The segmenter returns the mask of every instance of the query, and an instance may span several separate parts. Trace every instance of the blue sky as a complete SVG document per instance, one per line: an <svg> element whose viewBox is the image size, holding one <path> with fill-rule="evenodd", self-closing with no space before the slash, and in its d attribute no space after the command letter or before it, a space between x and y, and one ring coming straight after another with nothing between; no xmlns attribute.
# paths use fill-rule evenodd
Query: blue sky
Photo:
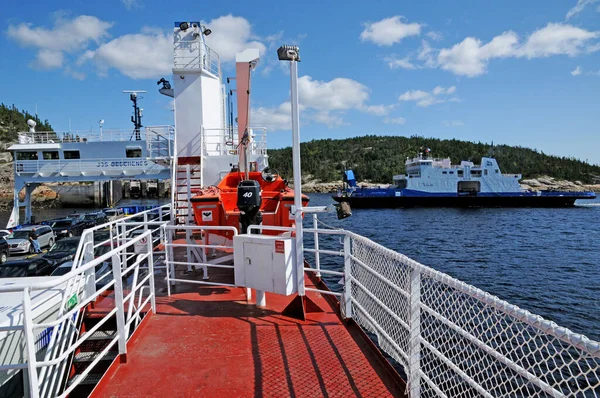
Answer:
<svg viewBox="0 0 600 398"><path fill-rule="evenodd" d="M169 100L157 92L156 81L163 76L170 80L172 23L177 20L204 20L213 31L208 44L221 54L225 76L234 76L233 54L247 47L258 47L263 57L253 78L252 109L254 124L265 124L270 128L269 143L272 148L290 145L289 118L289 76L286 66L276 61L276 48L282 44L297 44L301 47L300 84L302 140L346 137L367 134L408 135L472 140L533 147L548 153L600 163L600 0L522 1L305 1L297 3L259 1L245 2L160 2L143 0L32 2L4 1L0 18L0 70L4 79L0 89L0 101L34 112L37 103L39 116L50 120L56 131L80 128L96 128L98 119L105 119L105 127L130 128L131 103L121 90L148 90L143 102L145 125L174 123Z"/></svg>

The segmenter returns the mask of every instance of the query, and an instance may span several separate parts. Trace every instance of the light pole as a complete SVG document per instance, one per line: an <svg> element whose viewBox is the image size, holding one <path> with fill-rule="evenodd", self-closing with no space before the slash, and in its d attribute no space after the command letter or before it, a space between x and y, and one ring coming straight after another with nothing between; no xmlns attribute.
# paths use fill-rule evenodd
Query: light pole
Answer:
<svg viewBox="0 0 600 398"><path fill-rule="evenodd" d="M302 206L301 177L300 144L299 121L298 86L298 80L297 63L300 62L299 48L296 46L291 46L283 45L277 51L279 61L290 61L291 91L291 108L292 130L293 170L294 196L294 208L296 240L296 256L298 287L298 296L305 296L304 281L304 266L303 245Z"/></svg>

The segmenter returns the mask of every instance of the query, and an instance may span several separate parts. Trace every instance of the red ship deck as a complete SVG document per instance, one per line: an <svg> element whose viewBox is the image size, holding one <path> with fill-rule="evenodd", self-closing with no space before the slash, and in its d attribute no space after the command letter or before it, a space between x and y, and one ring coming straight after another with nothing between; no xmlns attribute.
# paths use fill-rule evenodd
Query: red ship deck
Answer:
<svg viewBox="0 0 600 398"><path fill-rule="evenodd" d="M243 288L177 284L177 292L168 297L157 297L157 313L149 316L128 344L127 364L120 364L116 360L93 393L93 397L256 397L379 396L404 396L404 385L397 375L388 367L355 325L346 326L335 311L333 304L318 293L307 294L324 312L308 312L306 322L280 315L292 298L267 294L267 308L259 308L246 301Z"/></svg>

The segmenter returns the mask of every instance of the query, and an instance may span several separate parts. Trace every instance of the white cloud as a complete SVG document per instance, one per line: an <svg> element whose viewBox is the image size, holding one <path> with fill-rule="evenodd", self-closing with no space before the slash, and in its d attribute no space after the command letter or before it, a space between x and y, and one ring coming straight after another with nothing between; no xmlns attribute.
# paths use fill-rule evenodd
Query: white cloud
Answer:
<svg viewBox="0 0 600 398"><path fill-rule="evenodd" d="M574 56L586 50L586 45L591 40L600 36L600 32L592 32L576 27L569 25L554 23L550 23L545 27L536 31L530 35L526 42L519 50L517 54L528 58L545 57L556 55L563 55Z"/></svg>
<svg viewBox="0 0 600 398"><path fill-rule="evenodd" d="M581 70L580 66L577 66L574 70L570 72L572 76L578 76L582 74L582 70Z"/></svg>
<svg viewBox="0 0 600 398"><path fill-rule="evenodd" d="M141 33L124 35L99 46L95 51L87 51L78 61L80 65L89 59L93 61L102 75L112 68L116 69L122 74L134 79L154 78L170 74L172 67L172 38L163 32L145 28Z"/></svg>
<svg viewBox="0 0 600 398"><path fill-rule="evenodd" d="M135 8L140 8L144 5L143 4L141 0L121 0L123 4L127 10L131 10Z"/></svg>
<svg viewBox="0 0 600 398"><path fill-rule="evenodd" d="M326 125L331 128L347 124L343 118L347 111L354 110L378 116L385 116L392 110L395 105L368 105L369 95L369 89L364 85L354 80L345 78L336 78L329 81L318 81L309 76L301 76L298 80L298 87L299 101L301 108L301 120L307 120ZM272 130L287 130L291 129L290 102L286 102L276 107L260 107L252 110L252 124L265 126Z"/></svg>
<svg viewBox="0 0 600 398"><path fill-rule="evenodd" d="M432 40L436 41L440 41L443 40L444 36L440 32L430 31L426 33L426 36Z"/></svg>
<svg viewBox="0 0 600 398"><path fill-rule="evenodd" d="M369 91L367 87L360 83L354 80L345 78L337 78L327 82L314 80L309 76L303 76L298 79L298 91L301 103L308 107L321 110L344 110L362 107L369 97Z"/></svg>
<svg viewBox="0 0 600 398"><path fill-rule="evenodd" d="M330 128L338 127L342 125L348 125L343 120L340 115L327 111L319 111L308 115L308 119L315 121L315 122L327 125Z"/></svg>
<svg viewBox="0 0 600 398"><path fill-rule="evenodd" d="M390 105L375 105L363 106L359 108L362 111L373 115L380 116L384 116L388 114L393 108L394 104Z"/></svg>
<svg viewBox="0 0 600 398"><path fill-rule="evenodd" d="M45 69L49 69L58 68L62 67L64 60L64 56L62 52L43 49L38 52L36 57L36 61L31 64L32 67L37 67Z"/></svg>
<svg viewBox="0 0 600 398"><path fill-rule="evenodd" d="M456 87L454 86L448 87L447 89L443 87L439 86L437 86L433 89L432 93L437 96L437 95L444 94L452 94L456 91Z"/></svg>
<svg viewBox="0 0 600 398"><path fill-rule="evenodd" d="M396 117L398 118L384 118L383 121L386 124L396 124L401 125L405 124L406 120L407 119L400 117Z"/></svg>
<svg viewBox="0 0 600 398"><path fill-rule="evenodd" d="M442 125L446 126L447 127L459 127L464 126L464 122L460 120L444 120L446 121L442 121Z"/></svg>
<svg viewBox="0 0 600 398"><path fill-rule="evenodd" d="M557 23L549 23L546 27L539 29L531 34L525 41L521 43L517 34L511 31L505 32L495 37L489 42L484 44L481 40L473 37L467 37L461 42L450 48L440 49L435 59L433 55L434 50L429 48L422 50L424 54L421 58L429 62L431 67L438 66L459 75L472 77L481 75L487 72L487 67L490 60L497 58L528 58L528 59L561 55L575 56L583 52L591 52L600 50L600 44L591 42L600 36L600 32L593 32L569 25Z"/></svg>
<svg viewBox="0 0 600 398"><path fill-rule="evenodd" d="M291 130L291 106L290 102L285 102L277 107L261 107L251 110L251 122L252 126L265 127L270 130Z"/></svg>
<svg viewBox="0 0 600 398"><path fill-rule="evenodd" d="M437 62L442 69L450 71L458 75L465 75L471 77L480 75L486 72L488 60L495 58L504 58L515 54L515 47L518 42L518 36L513 32L509 31L495 37L488 44L483 44L478 38L468 37L461 42L448 49L443 49L439 51L437 58Z"/></svg>
<svg viewBox="0 0 600 398"><path fill-rule="evenodd" d="M577 4L572 8L570 9L566 15L566 19L569 19L583 11L586 6L590 5L599 1L600 0L578 0ZM600 7L599 9L596 11L600 11Z"/></svg>
<svg viewBox="0 0 600 398"><path fill-rule="evenodd" d="M452 94L456 91L456 87L453 86L446 88L437 85L431 92L420 90L411 90L406 92L399 96L398 101L410 101L415 102L418 107L427 107L435 104L447 102L457 102L460 100L455 97L446 97Z"/></svg>
<svg viewBox="0 0 600 398"><path fill-rule="evenodd" d="M390 46L399 42L407 37L420 35L422 25L417 23L408 23L402 22L406 19L402 16L393 16L395 17L386 18L373 23L366 23L365 28L359 37L363 41L369 41L381 46Z"/></svg>
<svg viewBox="0 0 600 398"><path fill-rule="evenodd" d="M111 69L116 69L123 75L136 79L158 77L170 73L172 66L172 33L150 28L142 28L140 33L130 33L109 40L108 30L113 26L112 22L103 21L95 17L83 15L69 19L58 13L52 28L38 27L28 23L9 25L8 36L23 46L36 48L38 52L35 60L31 62L32 67L49 69L63 67L66 73L78 79L85 77L83 73L72 68L84 66L87 62L91 62L97 67L98 73L105 74ZM244 18L227 15L212 20L208 24L214 32L206 39L212 49L219 53L221 62L225 63L234 61L236 52L249 48L257 48L262 55L267 47L252 34L251 24ZM127 8L140 7L144 5L141 0L121 0ZM272 40L278 36L268 36L267 40Z"/></svg>
<svg viewBox="0 0 600 398"><path fill-rule="evenodd" d="M207 25L212 30L212 34L206 37L207 44L219 54L221 62L231 62L235 60L236 53L249 48L257 48L261 56L266 52L266 45L256 39L252 32L252 28L248 20L242 17L237 17L230 14L211 20Z"/></svg>
<svg viewBox="0 0 600 398"><path fill-rule="evenodd" d="M75 53L83 50L92 43L99 43L108 36L108 29L114 25L110 22L104 21L92 16L83 15L70 19L65 19L61 14L54 19L54 26L50 28L35 26L29 23L23 23L16 25L9 25L7 33L9 37L24 47L31 47L38 50L36 61L32 62L32 67L45 68L58 68L64 64L65 53Z"/></svg>
<svg viewBox="0 0 600 398"><path fill-rule="evenodd" d="M414 64L410 62L408 57L406 57L402 59L386 58L388 65L391 69L402 68L406 69L413 70L417 68Z"/></svg>

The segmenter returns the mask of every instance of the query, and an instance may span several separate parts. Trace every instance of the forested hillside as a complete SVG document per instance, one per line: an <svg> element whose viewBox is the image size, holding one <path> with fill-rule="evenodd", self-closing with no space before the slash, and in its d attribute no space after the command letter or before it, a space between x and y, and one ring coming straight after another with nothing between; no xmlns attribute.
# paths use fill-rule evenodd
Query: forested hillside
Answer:
<svg viewBox="0 0 600 398"><path fill-rule="evenodd" d="M493 155L498 161L503 173L522 173L524 178L534 178L542 175L546 175L565 180L592 183L600 177L600 166L593 166L573 158L550 156L536 150L527 148L498 145L492 148L490 144L453 140L444 140L420 137L380 136L370 135L339 140L325 139L301 143L302 165L303 176L312 175L312 178L324 182L340 180L344 167L354 169L357 180L379 183L391 183L393 175L404 173L404 164L407 157L414 157L425 148L430 148L432 156L437 158L450 157L453 163L458 163L462 160L470 160L478 164L482 156ZM292 174L292 165L291 148L269 150L269 164L284 176L290 178Z"/></svg>
<svg viewBox="0 0 600 398"><path fill-rule="evenodd" d="M16 140L17 136L17 132L21 132L28 131L27 120L32 119L37 122L36 131L51 131L52 127L47 120L42 121L33 115L24 110L18 110L14 105L8 106L4 104L0 104L0 142L7 142Z"/></svg>

